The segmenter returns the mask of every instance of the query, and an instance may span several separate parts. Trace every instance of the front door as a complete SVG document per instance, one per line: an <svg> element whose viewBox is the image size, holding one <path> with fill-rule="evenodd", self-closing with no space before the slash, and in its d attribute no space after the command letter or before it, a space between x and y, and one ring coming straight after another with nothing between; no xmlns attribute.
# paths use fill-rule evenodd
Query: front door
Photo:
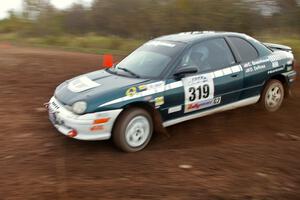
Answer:
<svg viewBox="0 0 300 200"><path fill-rule="evenodd" d="M186 76L180 79L173 76L166 81L165 104L161 110L162 112L164 121L170 120L206 110L215 108L215 107L238 101L243 84L243 72L241 66L236 64L236 62L230 49L226 42L223 38L216 38L199 43L190 48L185 54L182 59L180 66L194 66L198 67L198 73Z"/></svg>

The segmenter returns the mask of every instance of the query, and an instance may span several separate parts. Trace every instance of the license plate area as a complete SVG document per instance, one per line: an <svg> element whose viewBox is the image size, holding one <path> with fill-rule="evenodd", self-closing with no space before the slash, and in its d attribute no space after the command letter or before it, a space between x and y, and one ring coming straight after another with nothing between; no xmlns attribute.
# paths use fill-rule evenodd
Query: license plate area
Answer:
<svg viewBox="0 0 300 200"><path fill-rule="evenodd" d="M53 124L57 124L56 115L56 114L53 110L52 111L50 107L49 110L49 119Z"/></svg>

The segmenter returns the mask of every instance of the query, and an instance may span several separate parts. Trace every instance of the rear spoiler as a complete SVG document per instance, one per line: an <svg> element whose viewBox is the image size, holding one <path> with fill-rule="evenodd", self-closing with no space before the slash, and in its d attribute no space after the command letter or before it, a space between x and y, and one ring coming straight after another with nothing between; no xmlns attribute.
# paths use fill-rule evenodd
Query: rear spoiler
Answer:
<svg viewBox="0 0 300 200"><path fill-rule="evenodd" d="M278 44L268 43L263 43L263 44L274 51L278 51L279 50L288 52L292 53L292 48L288 46Z"/></svg>

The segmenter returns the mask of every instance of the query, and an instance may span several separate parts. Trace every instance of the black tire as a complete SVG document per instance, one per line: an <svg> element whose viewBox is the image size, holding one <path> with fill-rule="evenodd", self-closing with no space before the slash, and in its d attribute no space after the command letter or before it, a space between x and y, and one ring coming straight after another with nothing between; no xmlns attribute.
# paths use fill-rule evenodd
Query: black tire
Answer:
<svg viewBox="0 0 300 200"><path fill-rule="evenodd" d="M263 91L260 103L262 108L266 111L269 112L275 112L280 109L281 106L283 102L285 94L285 91L282 83L278 80L272 79L266 85ZM274 94L278 89L278 95L280 95L280 97L276 97ZM272 93L273 95L270 94Z"/></svg>
<svg viewBox="0 0 300 200"><path fill-rule="evenodd" d="M151 116L146 110L139 108L130 108L122 112L120 116L117 120L113 130L113 140L115 145L120 149L125 152L136 152L141 150L145 148L148 144L149 143L153 133L153 121ZM139 119L137 118L141 118L143 120L147 120L149 124L149 133L148 135L144 137L142 141L145 140L141 145L137 146L132 146L128 140L133 137L128 138L128 134L126 139L126 128L130 129L129 124L130 123L134 123L133 121ZM143 129L142 131L148 132ZM136 134L132 134L130 135L134 135Z"/></svg>

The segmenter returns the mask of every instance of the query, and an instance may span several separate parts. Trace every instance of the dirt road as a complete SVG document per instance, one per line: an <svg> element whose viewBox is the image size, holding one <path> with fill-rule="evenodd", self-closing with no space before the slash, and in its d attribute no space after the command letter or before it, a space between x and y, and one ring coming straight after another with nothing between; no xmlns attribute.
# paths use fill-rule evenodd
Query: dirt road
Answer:
<svg viewBox="0 0 300 200"><path fill-rule="evenodd" d="M218 114L184 123L168 128L169 136L156 134L146 150L133 154L122 153L115 149L110 141L96 142L75 141L60 134L52 127L42 107L43 103L49 100L55 88L61 82L76 75L99 69L100 56L96 55L37 49L3 46L0 50L0 119L1 123L0 144L0 199L164 199L203 199L207 200L240 199L246 200L255 199L300 199L300 81L294 86L295 98L287 100L281 110L273 115L265 113L253 106Z"/></svg>

